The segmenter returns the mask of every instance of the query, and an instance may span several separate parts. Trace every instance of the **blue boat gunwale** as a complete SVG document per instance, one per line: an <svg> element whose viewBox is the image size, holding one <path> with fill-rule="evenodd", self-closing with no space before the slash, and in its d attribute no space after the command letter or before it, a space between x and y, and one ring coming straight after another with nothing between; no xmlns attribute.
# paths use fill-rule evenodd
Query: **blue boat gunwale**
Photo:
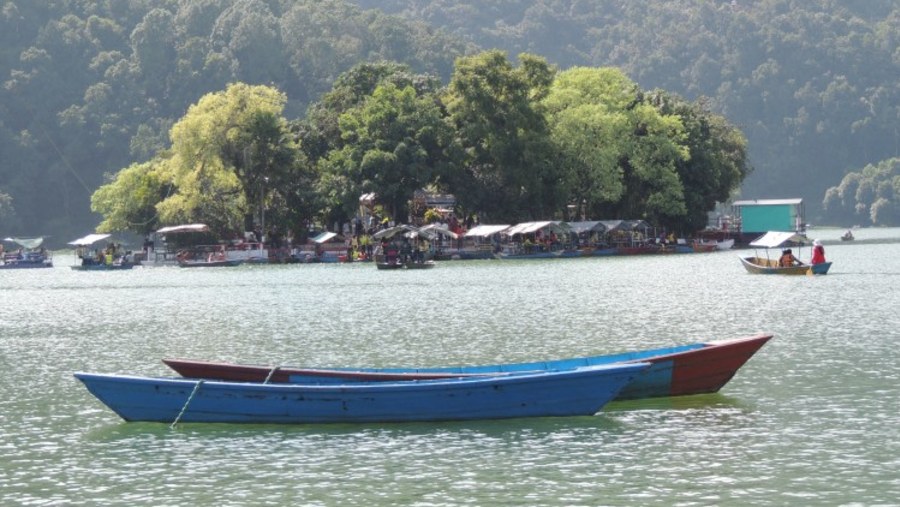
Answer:
<svg viewBox="0 0 900 507"><path fill-rule="evenodd" d="M281 391L288 393L296 391L325 392L360 392L373 391L377 392L444 389L449 385L471 388L502 384L524 383L556 377L566 377L589 376L599 371L606 370L619 373L639 373L649 368L652 363L637 362L603 365L593 365L571 369L567 369L505 373L501 375L483 375L421 380L405 380L374 382L355 382L322 384L312 383L270 383L195 379L180 377L157 377L122 374L91 373L77 371L72 374L81 381L88 379L113 379L122 384L143 384L149 381L162 383L174 387L183 387L189 390L194 388L198 382L203 382L204 389L254 389L275 392Z"/></svg>
<svg viewBox="0 0 900 507"><path fill-rule="evenodd" d="M326 370L342 372L391 373L444 373L477 374L508 373L534 371L546 371L561 370L621 363L639 362L643 359L665 360L667 357L715 345L715 342L700 342L689 344L636 351L625 352L608 355L585 356L572 358L518 363L500 363L496 364L467 366L463 365L444 367L439 366L433 367L408 368L398 367L376 368L330 367ZM302 368L307 371L316 371L322 368Z"/></svg>

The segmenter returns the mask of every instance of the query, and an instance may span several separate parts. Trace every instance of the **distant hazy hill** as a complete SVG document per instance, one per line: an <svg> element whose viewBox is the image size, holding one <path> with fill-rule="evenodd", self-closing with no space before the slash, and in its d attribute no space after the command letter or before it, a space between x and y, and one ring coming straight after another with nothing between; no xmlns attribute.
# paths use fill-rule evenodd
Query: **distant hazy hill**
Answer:
<svg viewBox="0 0 900 507"><path fill-rule="evenodd" d="M579 65L620 67L644 89L661 88L695 99L707 95L711 108L745 130L755 171L745 186L744 197L805 197L810 215L815 215L827 188L840 184L845 174L900 154L900 6L896 0L840 0L804 1L596 0L480 1L358 0L357 5L341 0L195 0L94 2L6 0L0 16L0 234L53 234L59 240L80 235L100 220L89 212L89 197L109 173L146 158L168 144L168 128L201 96L236 81L274 85L288 94L287 115L302 118L308 104L318 99L341 73L362 61L392 60L408 64L414 72L429 72L447 80L455 58L479 48L536 53L562 68Z"/></svg>
<svg viewBox="0 0 900 507"><path fill-rule="evenodd" d="M356 0L359 5L423 21L467 38L482 47L539 54L563 68L580 65L620 67L644 88L662 88L692 99L708 96L713 109L742 127L748 137L754 172L743 187L745 198L804 196L810 216L817 214L827 188L839 184L844 174L900 154L900 2L893 0L833 0L829 1L761 0L700 1L696 0L547 0L519 1L437 0Z"/></svg>

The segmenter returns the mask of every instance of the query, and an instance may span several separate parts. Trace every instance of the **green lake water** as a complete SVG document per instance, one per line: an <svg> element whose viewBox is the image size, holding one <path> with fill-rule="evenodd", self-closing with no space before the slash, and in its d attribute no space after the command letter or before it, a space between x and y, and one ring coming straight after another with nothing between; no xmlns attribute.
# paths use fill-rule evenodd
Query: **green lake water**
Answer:
<svg viewBox="0 0 900 507"><path fill-rule="evenodd" d="M372 264L247 266L213 269L143 268L118 272L71 271L72 252L57 252L53 269L0 272L0 480L0 505L187 505L420 506L775 505L897 505L900 501L900 290L900 229L862 229L854 242L838 242L841 230L812 230L810 236L824 239L832 270L826 277L783 277L746 274L737 257L753 250L658 256L522 261L449 261L425 271L377 271ZM547 359L738 337L760 332L775 334L719 394L610 404L596 416L440 423L288 426L124 423L73 379L73 371L167 375L162 356L313 366L439 365Z"/></svg>

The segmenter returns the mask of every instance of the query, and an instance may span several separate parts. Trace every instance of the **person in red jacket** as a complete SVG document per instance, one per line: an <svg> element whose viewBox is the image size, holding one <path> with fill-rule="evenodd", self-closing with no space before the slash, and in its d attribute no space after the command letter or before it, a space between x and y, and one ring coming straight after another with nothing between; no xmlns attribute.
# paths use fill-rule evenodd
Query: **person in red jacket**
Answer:
<svg viewBox="0 0 900 507"><path fill-rule="evenodd" d="M826 262L825 256L825 252L824 248L819 240L815 240L814 243L813 252L811 260L811 265L820 264Z"/></svg>

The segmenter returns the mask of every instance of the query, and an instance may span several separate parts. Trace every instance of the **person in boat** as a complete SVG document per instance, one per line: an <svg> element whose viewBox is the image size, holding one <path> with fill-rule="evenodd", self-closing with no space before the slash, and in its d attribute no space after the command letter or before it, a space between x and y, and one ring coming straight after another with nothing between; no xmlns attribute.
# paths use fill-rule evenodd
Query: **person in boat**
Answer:
<svg viewBox="0 0 900 507"><path fill-rule="evenodd" d="M826 262L825 255L825 250L823 246L819 240L814 240L813 246L813 251L811 260L811 264L815 265L817 264L821 264Z"/></svg>
<svg viewBox="0 0 900 507"><path fill-rule="evenodd" d="M843 235L842 239L847 240L852 240L854 237L851 230L848 229L844 235Z"/></svg>
<svg viewBox="0 0 900 507"><path fill-rule="evenodd" d="M412 262L412 248L408 240L404 238L404 239L400 247L400 262L403 263Z"/></svg>
<svg viewBox="0 0 900 507"><path fill-rule="evenodd" d="M794 256L791 249L787 249L782 252L782 255L779 261L779 265L782 267L790 267L804 264Z"/></svg>

